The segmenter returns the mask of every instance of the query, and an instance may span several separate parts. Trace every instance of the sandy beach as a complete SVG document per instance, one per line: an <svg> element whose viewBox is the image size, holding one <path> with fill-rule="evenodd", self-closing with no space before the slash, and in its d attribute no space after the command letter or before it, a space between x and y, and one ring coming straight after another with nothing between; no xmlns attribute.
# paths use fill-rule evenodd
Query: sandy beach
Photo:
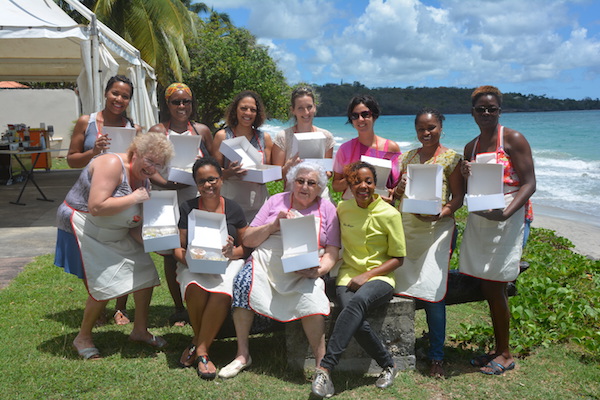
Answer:
<svg viewBox="0 0 600 400"><path fill-rule="evenodd" d="M570 240L575 246L573 250L578 253L589 257L596 260L600 259L600 217L591 216L551 207L543 206L534 203L534 220L531 227L538 228L542 228L554 230L557 234Z"/></svg>

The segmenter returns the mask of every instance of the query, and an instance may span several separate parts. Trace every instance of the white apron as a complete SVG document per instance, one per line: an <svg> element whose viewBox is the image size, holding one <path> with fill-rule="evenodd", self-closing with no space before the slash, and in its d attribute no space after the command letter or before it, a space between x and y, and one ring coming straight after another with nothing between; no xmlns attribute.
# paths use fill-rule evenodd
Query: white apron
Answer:
<svg viewBox="0 0 600 400"><path fill-rule="evenodd" d="M423 222L414 215L409 213L402 213L402 217L407 253L404 259L403 265L395 270L396 285L394 294L404 295L431 302L439 302L446 296L450 252L453 232L455 225L454 219L449 217L433 222Z"/></svg>
<svg viewBox="0 0 600 400"><path fill-rule="evenodd" d="M312 315L330 315L330 304L325 292L325 284L321 278L313 279L303 277L293 272L289 273L284 273L281 258L283 251L283 247L280 233L274 233L257 248L253 251L252 258L253 275L249 298L249 306L257 313L282 322L286 322ZM315 217L318 232L320 232L320 217Z"/></svg>
<svg viewBox="0 0 600 400"><path fill-rule="evenodd" d="M468 216L460 250L460 273L491 281L506 282L514 281L518 277L520 260L522 253L522 248L524 229L524 218L525 208L523 206L506 221L492 221L473 213ZM513 200L514 193L504 194L506 207Z"/></svg>
<svg viewBox="0 0 600 400"><path fill-rule="evenodd" d="M226 294L232 298L233 296L233 280L244 264L244 260L240 259L238 260L231 260L228 264L224 274L211 274L195 273L191 272L187 266L181 263L177 263L177 280L180 285L181 295L185 300L185 293L189 284L194 284L211 293L221 293Z"/></svg>
<svg viewBox="0 0 600 400"><path fill-rule="evenodd" d="M74 210L71 220L73 230L77 238L80 249L89 294L96 300L107 300L125 295L139 290L156 286L160 284L158 275L150 255L144 252L143 245L134 240L129 233L130 228L137 226L141 223L141 205L135 205L114 216L93 216L89 213Z"/></svg>
<svg viewBox="0 0 600 400"><path fill-rule="evenodd" d="M243 181L236 178L231 178L223 181L221 191L222 196L238 203L243 210L247 221L252 221L266 200L269 196L267 188L265 184Z"/></svg>

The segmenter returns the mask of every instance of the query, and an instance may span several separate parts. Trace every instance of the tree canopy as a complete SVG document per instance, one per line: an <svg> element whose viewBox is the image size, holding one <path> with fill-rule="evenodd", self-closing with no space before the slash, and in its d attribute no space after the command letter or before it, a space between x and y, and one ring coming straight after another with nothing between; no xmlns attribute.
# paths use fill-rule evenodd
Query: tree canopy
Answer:
<svg viewBox="0 0 600 400"><path fill-rule="evenodd" d="M321 99L319 110L319 116L340 116L345 115L348 103L353 96L359 94L370 94L376 98L382 109L382 113L386 115L413 115L424 107L433 107L446 114L469 113L471 106L470 96L474 88L439 87L433 88L426 87L388 88L376 88L370 89L358 82L351 84L326 84L321 86L315 85ZM600 109L600 100L587 98L582 100L564 99L554 99L536 95L525 95L518 93L504 93L502 106L503 112L565 111L574 110Z"/></svg>
<svg viewBox="0 0 600 400"><path fill-rule="evenodd" d="M236 94L244 90L254 90L262 97L269 118L284 119L287 115L289 89L284 76L268 53L267 47L256 44L256 38L245 29L238 28L212 14L207 19L198 21L196 36L189 39L188 48L191 60L191 69L183 73L183 81L190 86L198 101L198 120L206 124L213 129L215 124L223 117L225 109Z"/></svg>

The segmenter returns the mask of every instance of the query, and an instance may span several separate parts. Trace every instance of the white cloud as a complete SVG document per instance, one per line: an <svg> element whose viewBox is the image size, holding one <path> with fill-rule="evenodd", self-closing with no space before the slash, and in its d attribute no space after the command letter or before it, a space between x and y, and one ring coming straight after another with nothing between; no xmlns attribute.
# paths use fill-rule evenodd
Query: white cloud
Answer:
<svg viewBox="0 0 600 400"><path fill-rule="evenodd" d="M277 63L278 66L290 82L296 82L300 80L300 74L297 68L298 64L296 55L286 50L284 46L277 46L271 39L257 39L257 44L265 46L268 48L269 54Z"/></svg>
<svg viewBox="0 0 600 400"><path fill-rule="evenodd" d="M308 40L315 37L317 33L322 31L323 27L333 15L334 8L331 2L324 0L263 0L261 1L254 1L252 6L248 24L248 28L255 34L260 37L266 38L289 39L303 39Z"/></svg>

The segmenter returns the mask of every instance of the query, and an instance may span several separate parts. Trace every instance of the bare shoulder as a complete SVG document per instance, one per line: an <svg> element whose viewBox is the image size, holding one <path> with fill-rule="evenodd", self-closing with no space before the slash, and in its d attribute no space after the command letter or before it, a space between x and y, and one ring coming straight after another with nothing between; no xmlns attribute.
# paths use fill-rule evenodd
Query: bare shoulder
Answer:
<svg viewBox="0 0 600 400"><path fill-rule="evenodd" d="M400 152L400 147L396 141L390 140L389 139L388 150L391 152Z"/></svg>
<svg viewBox="0 0 600 400"><path fill-rule="evenodd" d="M167 131L163 123L158 123L150 128L148 131L149 132L153 132L166 133Z"/></svg>
<svg viewBox="0 0 600 400"><path fill-rule="evenodd" d="M226 134L225 129L221 129L216 132L214 137L215 139L219 139L224 140L226 136Z"/></svg>
<svg viewBox="0 0 600 400"><path fill-rule="evenodd" d="M504 127L504 140L505 146L509 151L511 148L515 148L525 146L529 146L528 142L524 135L518 131L510 128Z"/></svg>
<svg viewBox="0 0 600 400"><path fill-rule="evenodd" d="M203 136L209 134L211 134L211 132L208 126L204 124L198 122L194 122L193 125L193 126L198 133L198 134Z"/></svg>

